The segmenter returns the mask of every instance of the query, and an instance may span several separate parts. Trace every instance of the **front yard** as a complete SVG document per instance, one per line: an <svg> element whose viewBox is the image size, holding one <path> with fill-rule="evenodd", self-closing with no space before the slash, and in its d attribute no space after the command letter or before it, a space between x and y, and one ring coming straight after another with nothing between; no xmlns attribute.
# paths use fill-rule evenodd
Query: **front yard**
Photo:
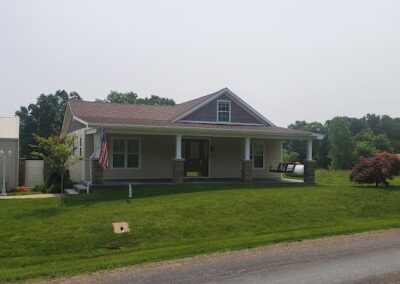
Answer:
<svg viewBox="0 0 400 284"><path fill-rule="evenodd" d="M219 251L245 248L286 241L292 241L322 236L396 227L400 227L400 180L395 180L389 188L362 187L348 182L347 173L321 171L317 173L318 186L291 185L283 186L245 184L229 185L142 186L134 189L134 200L127 201L127 189L92 194L67 197L65 207L60 210L58 198L34 200L0 200L0 282L75 274L141 263ZM132 231L125 235L114 235L111 222L128 221Z"/></svg>

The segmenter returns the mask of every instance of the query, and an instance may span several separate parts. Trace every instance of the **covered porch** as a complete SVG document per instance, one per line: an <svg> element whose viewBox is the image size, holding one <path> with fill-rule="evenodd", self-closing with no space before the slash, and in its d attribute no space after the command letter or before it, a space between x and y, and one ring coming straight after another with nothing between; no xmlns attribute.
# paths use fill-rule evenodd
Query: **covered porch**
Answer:
<svg viewBox="0 0 400 284"><path fill-rule="evenodd" d="M136 131L120 131L116 129L105 129L107 139L109 168L103 169L98 162L100 151L101 133L97 128L85 133L84 162L84 183L94 185L152 184L169 183L173 184L209 182L218 183L242 182L285 183L298 183L299 180L284 179L281 173L271 172L271 168L275 170L282 161L282 142L286 139L293 139L293 137L257 135L249 136L229 135L223 135L215 133L206 133L202 135L195 133L147 133ZM314 182L314 162L312 158L312 140L301 137L296 138L306 140L308 147L307 161L305 161L305 182Z"/></svg>

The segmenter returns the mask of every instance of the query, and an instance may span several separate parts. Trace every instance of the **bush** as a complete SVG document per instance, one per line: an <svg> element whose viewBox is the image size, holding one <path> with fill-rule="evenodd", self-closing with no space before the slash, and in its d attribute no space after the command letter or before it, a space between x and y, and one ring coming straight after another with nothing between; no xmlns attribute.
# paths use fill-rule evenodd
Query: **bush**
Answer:
<svg viewBox="0 0 400 284"><path fill-rule="evenodd" d="M400 174L400 160L397 155L385 152L382 152L372 157L366 158L362 158L352 169L350 173L350 180L358 183L359 184L370 184L374 183L377 187L380 183L388 187L389 184L386 179L392 180L396 176Z"/></svg>
<svg viewBox="0 0 400 284"><path fill-rule="evenodd" d="M36 184L32 189L32 191L37 192L47 193L48 191L48 189L44 183L38 183L40 184Z"/></svg>
<svg viewBox="0 0 400 284"><path fill-rule="evenodd" d="M48 189L48 192L55 193L60 193L61 189L61 178L60 174L54 171L50 170L50 171L46 179L45 184ZM64 188L71 188L73 187L73 183L72 182L69 178L69 174L68 171L64 179Z"/></svg>

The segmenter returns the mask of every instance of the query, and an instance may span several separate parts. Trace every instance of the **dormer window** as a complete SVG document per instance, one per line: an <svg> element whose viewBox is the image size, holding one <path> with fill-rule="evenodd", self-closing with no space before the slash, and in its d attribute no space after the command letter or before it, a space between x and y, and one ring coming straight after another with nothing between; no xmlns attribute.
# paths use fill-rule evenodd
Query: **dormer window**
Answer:
<svg viewBox="0 0 400 284"><path fill-rule="evenodd" d="M231 101L227 100L218 100L217 103L217 121L220 122L230 122L231 120Z"/></svg>

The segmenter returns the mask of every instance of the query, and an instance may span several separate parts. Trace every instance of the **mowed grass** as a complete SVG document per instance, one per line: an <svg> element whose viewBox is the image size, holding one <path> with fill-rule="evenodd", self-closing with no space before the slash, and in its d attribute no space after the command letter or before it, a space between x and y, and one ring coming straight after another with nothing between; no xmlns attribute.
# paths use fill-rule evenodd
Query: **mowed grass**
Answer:
<svg viewBox="0 0 400 284"><path fill-rule="evenodd" d="M348 181L347 172L317 171L318 186L292 185L229 184L166 186L143 186L134 188L134 200L127 201L128 189L66 197L65 206L60 210L58 198L34 200L0 200L0 282L71 275L105 269L213 252L246 248L286 241L293 241L322 236L396 227L400 227L400 180L394 180L389 188L376 188L372 186L358 186ZM122 235L114 235L111 224L117 221L128 221L132 232Z"/></svg>

